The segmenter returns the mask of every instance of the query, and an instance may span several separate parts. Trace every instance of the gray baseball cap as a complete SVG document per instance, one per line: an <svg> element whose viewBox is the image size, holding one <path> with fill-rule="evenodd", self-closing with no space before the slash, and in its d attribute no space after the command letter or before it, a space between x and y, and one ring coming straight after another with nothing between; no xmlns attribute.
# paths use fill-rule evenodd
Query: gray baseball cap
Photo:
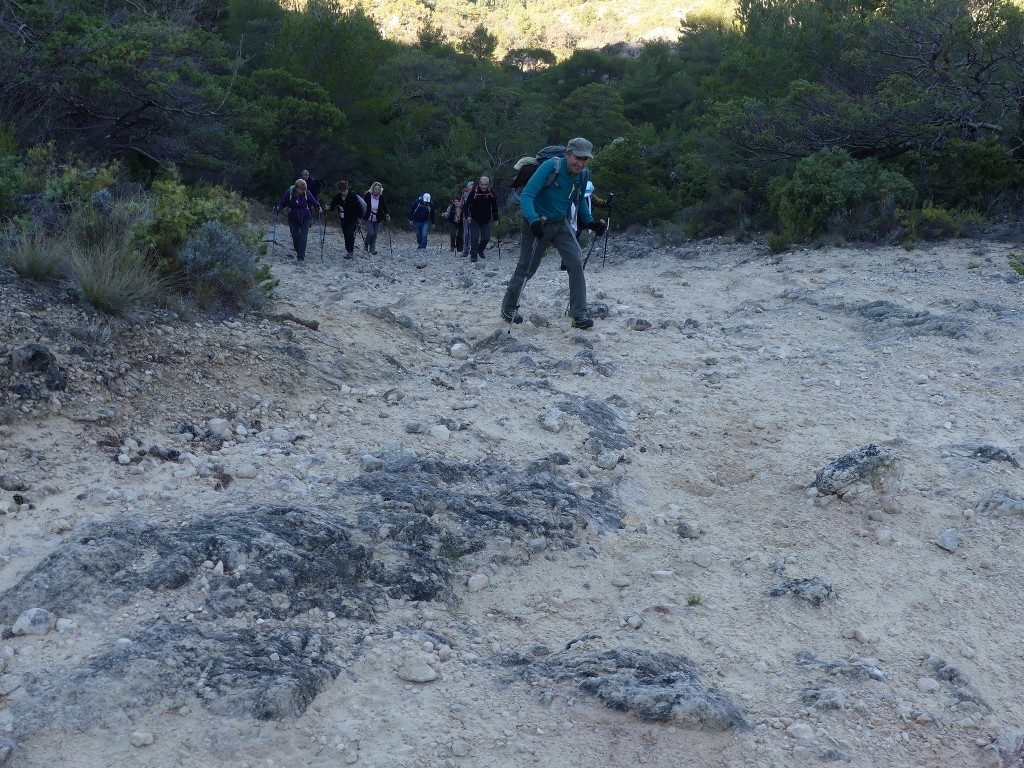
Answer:
<svg viewBox="0 0 1024 768"><path fill-rule="evenodd" d="M566 147L568 151L577 157L582 157L591 158L593 155L593 144L585 138L579 137L569 141Z"/></svg>

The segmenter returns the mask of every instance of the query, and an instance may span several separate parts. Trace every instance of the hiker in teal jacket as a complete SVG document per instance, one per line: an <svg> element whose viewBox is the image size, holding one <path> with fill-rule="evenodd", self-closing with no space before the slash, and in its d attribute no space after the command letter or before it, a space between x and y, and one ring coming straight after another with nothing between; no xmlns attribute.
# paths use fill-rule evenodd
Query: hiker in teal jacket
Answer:
<svg viewBox="0 0 1024 768"><path fill-rule="evenodd" d="M520 323L524 320L518 311L523 287L537 270L549 244L556 248L568 272L569 282L569 310L572 326L585 329L593 326L587 307L583 256L568 216L571 204L576 203L580 224L601 236L605 228L605 221L595 221L583 193L590 175L586 167L592 155L592 143L584 138L574 138L567 144L565 156L548 159L539 165L520 195L522 217L520 256L502 302L502 317L508 323Z"/></svg>

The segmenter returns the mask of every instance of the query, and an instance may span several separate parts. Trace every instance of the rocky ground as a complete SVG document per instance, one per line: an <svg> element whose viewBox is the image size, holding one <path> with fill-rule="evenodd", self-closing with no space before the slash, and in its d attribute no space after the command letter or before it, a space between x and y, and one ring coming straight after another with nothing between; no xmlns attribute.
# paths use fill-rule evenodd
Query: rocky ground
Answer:
<svg viewBox="0 0 1024 768"><path fill-rule="evenodd" d="M509 329L497 316L514 249L506 242L476 266L441 247L418 252L410 235L395 234L378 256L344 260L334 231L304 266L274 254L279 298L264 314L214 318L152 311L114 322L90 316L57 290L0 273L0 526L0 762L13 766L629 766L1020 766L1024 760L1024 570L1024 503L1020 281L1006 264L1007 243L958 241L914 250L851 247L772 254L756 244L705 242L666 247L647 236L615 237L589 261L588 282L596 328L572 331L565 316L567 279L550 256L523 293L524 324Z"/></svg>

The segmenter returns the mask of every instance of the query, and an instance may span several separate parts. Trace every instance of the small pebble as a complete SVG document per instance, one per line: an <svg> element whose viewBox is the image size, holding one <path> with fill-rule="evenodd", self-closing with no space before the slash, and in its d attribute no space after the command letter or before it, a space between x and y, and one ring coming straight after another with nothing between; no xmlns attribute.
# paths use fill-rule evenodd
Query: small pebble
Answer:
<svg viewBox="0 0 1024 768"><path fill-rule="evenodd" d="M927 693L933 693L940 690L940 685L939 681L928 677L922 677L917 680L917 686L920 691Z"/></svg>
<svg viewBox="0 0 1024 768"><path fill-rule="evenodd" d="M153 734L145 731L133 731L130 736L130 743L136 747L143 747L152 745L154 742L154 738Z"/></svg>
<svg viewBox="0 0 1024 768"><path fill-rule="evenodd" d="M490 580L488 576L484 574L475 574L469 577L467 585L469 592L478 592L489 586Z"/></svg>
<svg viewBox="0 0 1024 768"><path fill-rule="evenodd" d="M934 543L940 548L949 552L955 552L958 548L960 544L958 532L952 528L948 528L938 536Z"/></svg>

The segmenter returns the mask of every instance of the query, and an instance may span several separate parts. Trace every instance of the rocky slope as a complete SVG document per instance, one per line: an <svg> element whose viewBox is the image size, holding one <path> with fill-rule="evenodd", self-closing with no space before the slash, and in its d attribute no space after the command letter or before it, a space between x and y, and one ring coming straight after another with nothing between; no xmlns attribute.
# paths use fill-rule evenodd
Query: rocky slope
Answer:
<svg viewBox="0 0 1024 768"><path fill-rule="evenodd" d="M524 325L508 329L496 311L512 264L508 243L474 268L445 248L421 252L402 234L379 257L341 260L331 231L323 263L278 262L279 299L263 316L212 318L149 312L114 323L91 317L55 291L0 274L3 409L0 413L0 625L0 759L11 765L573 766L598 761L611 765L1020 765L1024 755L1020 604L1024 482L1020 467L1020 283L1006 265L1004 243L961 242L915 251L851 248L770 255L755 245L711 242L664 248L646 238L615 238L587 267L594 331L568 328L566 279L550 256L523 294Z"/></svg>

